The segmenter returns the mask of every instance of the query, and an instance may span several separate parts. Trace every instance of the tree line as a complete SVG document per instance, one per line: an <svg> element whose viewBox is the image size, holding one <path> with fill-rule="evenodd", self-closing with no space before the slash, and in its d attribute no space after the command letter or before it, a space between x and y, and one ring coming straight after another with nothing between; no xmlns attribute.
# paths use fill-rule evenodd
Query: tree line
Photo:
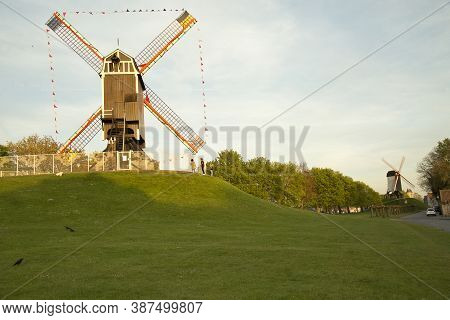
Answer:
<svg viewBox="0 0 450 320"><path fill-rule="evenodd" d="M381 203L380 195L363 182L355 181L351 178L331 169L325 168L313 168L309 170L306 166L289 163L272 162L262 157L258 157L245 162L240 154L232 150L226 150L219 153L216 159L207 163L207 170L213 170L215 175L229 182L244 191L257 197L294 208L314 208L317 212L336 213L352 212L352 208L362 211L372 205Z"/></svg>
<svg viewBox="0 0 450 320"><path fill-rule="evenodd" d="M435 196L439 195L439 190L450 189L450 138L445 138L437 144L429 154L418 164L417 171L419 178L419 185L425 190L432 192Z"/></svg>
<svg viewBox="0 0 450 320"><path fill-rule="evenodd" d="M285 205L298 208L310 207L327 212L336 212L349 211L350 207L366 208L372 204L379 203L379 196L375 191L365 184L327 168L314 168L309 170L304 166L290 163L286 164L270 161L262 157L246 161L235 151L227 150L220 153L217 159L207 164L208 169L214 168L215 174L245 191L258 197ZM418 164L419 184L425 190L429 190L438 196L439 190L450 189L450 138L445 138ZM0 145L0 156L30 155L37 154L55 154L61 145L50 136L39 136L34 134L14 142L9 141L4 145Z"/></svg>
<svg viewBox="0 0 450 320"><path fill-rule="evenodd" d="M53 137L49 136L39 136L36 134L34 134L23 138L15 142L7 141L5 145L0 145L0 156L32 155L47 154L54 154L60 148L61 144L53 139Z"/></svg>

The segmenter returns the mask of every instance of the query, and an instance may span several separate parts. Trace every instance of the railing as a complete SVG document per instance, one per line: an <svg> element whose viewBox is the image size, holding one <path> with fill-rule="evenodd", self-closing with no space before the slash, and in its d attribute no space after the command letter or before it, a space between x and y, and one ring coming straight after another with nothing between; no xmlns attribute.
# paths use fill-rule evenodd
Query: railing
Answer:
<svg viewBox="0 0 450 320"><path fill-rule="evenodd" d="M146 153L142 151L137 152L131 151L125 152L117 152L81 153L50 154L11 156L0 157L0 177L34 175L78 172L88 172L119 171L127 170L134 171L150 171L159 169L159 162L148 157Z"/></svg>
<svg viewBox="0 0 450 320"><path fill-rule="evenodd" d="M402 214L409 213L413 213L418 208L413 205L378 205L376 206L371 206L370 209L370 216L373 217L392 217L390 216L398 217Z"/></svg>

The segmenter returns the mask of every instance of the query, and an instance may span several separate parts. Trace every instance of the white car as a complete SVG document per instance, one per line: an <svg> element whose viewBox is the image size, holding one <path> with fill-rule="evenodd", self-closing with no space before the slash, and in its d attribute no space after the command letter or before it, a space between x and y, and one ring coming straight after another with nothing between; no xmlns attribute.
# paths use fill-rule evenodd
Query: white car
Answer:
<svg viewBox="0 0 450 320"><path fill-rule="evenodd" d="M428 208L426 212L426 216L436 216L436 212L435 212L434 208Z"/></svg>

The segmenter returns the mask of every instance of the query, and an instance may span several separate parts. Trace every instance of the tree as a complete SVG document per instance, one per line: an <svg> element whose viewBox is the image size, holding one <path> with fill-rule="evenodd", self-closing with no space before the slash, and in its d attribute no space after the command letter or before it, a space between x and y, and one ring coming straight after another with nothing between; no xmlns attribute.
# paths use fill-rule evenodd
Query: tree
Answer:
<svg viewBox="0 0 450 320"><path fill-rule="evenodd" d="M8 154L8 148L5 146L4 145L0 145L0 156L7 156Z"/></svg>
<svg viewBox="0 0 450 320"><path fill-rule="evenodd" d="M271 165L270 161L262 157L258 157L245 162L245 168L246 174L248 178L248 183L243 190L253 195L266 200L275 201L275 198L273 194L273 187L274 183L271 179Z"/></svg>
<svg viewBox="0 0 450 320"><path fill-rule="evenodd" d="M333 170L326 168L314 168L310 171L314 178L317 195L317 199L316 200L317 206L322 208L326 212L330 213L343 202L343 184L339 181L339 177Z"/></svg>
<svg viewBox="0 0 450 320"><path fill-rule="evenodd" d="M218 176L227 181L235 185L243 183L247 180L245 174L245 165L243 160L240 154L235 151L231 150L226 150L219 153L217 158L206 165L208 171L213 169L214 175Z"/></svg>
<svg viewBox="0 0 450 320"><path fill-rule="evenodd" d="M41 137L36 134L29 136L24 138L14 143L12 142L7 142L8 153L12 155L25 155L48 154L54 154L60 148L61 144L55 141L52 137L48 136L43 136Z"/></svg>
<svg viewBox="0 0 450 320"><path fill-rule="evenodd" d="M257 197L291 207L303 208L307 206L316 208L318 213L321 209L325 212L337 212L342 213L344 207L349 213L351 205L363 208L380 200L378 194L372 189L363 183L355 182L352 178L345 176L339 172L325 168L314 168L308 171L305 166L292 163L285 163L273 162L262 157L255 158L245 162L236 151L228 150L220 152L215 160L207 163L207 169L213 169L215 175L229 182L244 191Z"/></svg>
<svg viewBox="0 0 450 320"><path fill-rule="evenodd" d="M351 178L343 175L339 172L326 168L313 168L310 173L313 183L309 186L307 185L312 183L308 181L308 175L306 175L306 187L313 191L305 191L310 194L308 203L317 208L318 212L320 207L326 213L337 212L342 213L342 207L346 207L349 212L351 207L360 207L361 211L371 205L380 203L379 194L367 185L359 181L355 181Z"/></svg>
<svg viewBox="0 0 450 320"><path fill-rule="evenodd" d="M364 183L359 181L355 181L356 188L355 199L355 205L361 208L361 212L363 209L368 207L372 205L379 204L381 203L381 199L379 194L374 190L370 187Z"/></svg>
<svg viewBox="0 0 450 320"><path fill-rule="evenodd" d="M312 207L316 209L316 212L319 212L318 197L314 175L309 171L304 171L304 182L305 188L304 193L305 193L303 202L308 206Z"/></svg>
<svg viewBox="0 0 450 320"><path fill-rule="evenodd" d="M357 204L356 197L358 191L356 182L351 178L347 176L343 176L342 178L344 185L344 205L345 205L347 209L347 213L350 213L350 208L351 206L355 206Z"/></svg>
<svg viewBox="0 0 450 320"><path fill-rule="evenodd" d="M419 184L423 189L431 191L434 195L438 195L440 190L450 188L450 139L448 138L438 142L436 147L418 164L417 171L419 175Z"/></svg>
<svg viewBox="0 0 450 320"><path fill-rule="evenodd" d="M305 200L306 194L306 181L304 173L303 168L293 163L289 163L287 164L281 164L284 168L281 177L281 182L283 193L283 204L292 207L303 208Z"/></svg>

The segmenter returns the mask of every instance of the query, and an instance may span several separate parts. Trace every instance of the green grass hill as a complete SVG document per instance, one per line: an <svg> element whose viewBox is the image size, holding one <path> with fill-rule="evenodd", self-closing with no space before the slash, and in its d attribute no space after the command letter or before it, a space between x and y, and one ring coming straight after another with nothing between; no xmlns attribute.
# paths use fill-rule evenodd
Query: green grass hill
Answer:
<svg viewBox="0 0 450 320"><path fill-rule="evenodd" d="M383 203L384 205L393 206L400 206L404 207L406 211L412 212L416 212L424 210L426 210L427 206L425 205L423 201L418 200L414 198L402 198L400 199L383 199Z"/></svg>
<svg viewBox="0 0 450 320"><path fill-rule="evenodd" d="M0 179L0 297L11 299L404 299L443 298L450 295L450 234L434 229L410 224L394 219L370 218L367 214L327 216L278 206L251 196L217 178L186 174L136 173L92 173L57 176L35 176ZM18 258L25 258L19 266L12 266ZM402 266L394 265L389 258ZM74 228L74 233L64 227Z"/></svg>

